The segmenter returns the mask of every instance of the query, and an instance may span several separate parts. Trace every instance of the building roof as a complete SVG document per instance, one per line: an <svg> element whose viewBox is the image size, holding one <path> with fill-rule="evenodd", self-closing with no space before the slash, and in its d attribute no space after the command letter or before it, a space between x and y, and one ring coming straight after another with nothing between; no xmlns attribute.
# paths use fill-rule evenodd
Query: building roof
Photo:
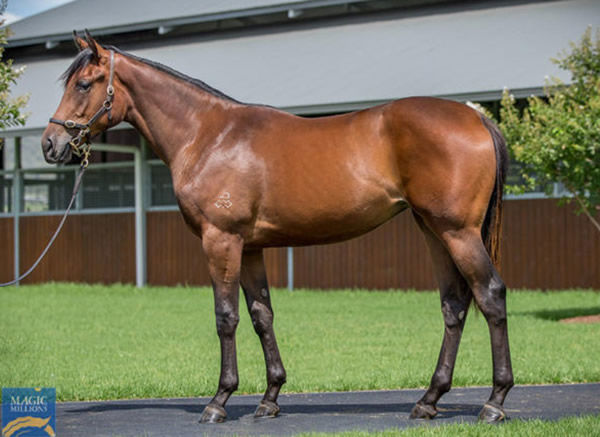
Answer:
<svg viewBox="0 0 600 437"><path fill-rule="evenodd" d="M367 0L193 0L171 0L167 2L140 0L76 0L10 24L14 34L10 40L11 46L28 44L40 40L52 40L70 38L73 29L87 28L97 34L113 33L154 28L176 24L205 21L213 21L225 18L240 18L277 11L285 11L296 8L313 8L337 4L349 4L367 2Z"/></svg>
<svg viewBox="0 0 600 437"><path fill-rule="evenodd" d="M541 92L546 75L561 75L550 59L562 49L568 48L569 41L578 41L588 25L600 25L600 2L593 0L573 0L517 4L485 8L448 6L428 13L386 13L375 16L333 19L319 25L309 22L294 25L240 30L223 37L196 35L164 43L138 45L134 42L122 48L135 54L170 66L188 75L202 79L212 86L241 101L267 104L301 113L320 113L353 109L412 95L433 95L456 99L489 100L498 98L503 88L507 87L522 96ZM45 125L59 103L62 91L57 79L73 58L53 58L31 61L14 89L15 95L31 93L27 128L39 129Z"/></svg>

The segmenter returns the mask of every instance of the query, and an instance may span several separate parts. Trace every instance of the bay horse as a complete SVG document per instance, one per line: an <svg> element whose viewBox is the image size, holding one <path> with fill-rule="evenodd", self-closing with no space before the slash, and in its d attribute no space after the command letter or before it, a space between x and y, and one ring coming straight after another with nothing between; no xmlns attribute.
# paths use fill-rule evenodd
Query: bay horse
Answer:
<svg viewBox="0 0 600 437"><path fill-rule="evenodd" d="M226 419L225 403L238 386L235 334L239 319L239 288L241 284L252 323L263 347L268 386L254 417L275 417L279 412L277 397L286 377L273 328L273 314L263 256L263 248L331 243L350 239L372 230L404 210L410 209L428 244L440 290L445 331L437 365L428 389L411 411L411 418L432 418L437 414L436 403L450 389L455 361L467 313L473 299L488 323L493 359L493 390L478 417L485 422L504 420L503 402L513 383L507 328L505 286L496 269L502 212L502 195L508 160L505 142L496 125L473 109L457 102L425 97L406 98L358 112L310 119L299 117L267 106L244 104L198 81L157 63L97 43L87 32L84 37L73 34L79 53L63 76L66 91L40 142L48 163L69 162L76 147L101 132L126 120L133 125L170 169L177 202L187 225L201 239L212 281L217 329L221 350L221 369L217 392L203 412L200 422L220 422Z"/></svg>

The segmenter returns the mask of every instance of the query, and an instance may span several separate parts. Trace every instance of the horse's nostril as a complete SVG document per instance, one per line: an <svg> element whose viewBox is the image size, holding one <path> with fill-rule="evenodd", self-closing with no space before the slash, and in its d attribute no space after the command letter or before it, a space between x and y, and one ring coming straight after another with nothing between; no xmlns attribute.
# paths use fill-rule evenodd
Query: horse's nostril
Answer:
<svg viewBox="0 0 600 437"><path fill-rule="evenodd" d="M47 152L51 151L53 147L53 143L51 138L49 137L47 137L43 143L42 145L45 152Z"/></svg>

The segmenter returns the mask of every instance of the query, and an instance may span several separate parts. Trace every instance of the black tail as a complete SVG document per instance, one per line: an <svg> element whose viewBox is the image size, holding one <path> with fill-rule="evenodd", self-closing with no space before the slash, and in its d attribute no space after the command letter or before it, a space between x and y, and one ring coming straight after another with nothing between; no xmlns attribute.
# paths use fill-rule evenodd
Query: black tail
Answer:
<svg viewBox="0 0 600 437"><path fill-rule="evenodd" d="M484 116L481 116L484 125L489 131L492 138L495 150L496 160L496 177L495 186L491 196L482 229L482 237L486 248L494 265L499 269L500 265L500 252L502 217L503 191L509 164L509 155L505 140L498 127L490 120Z"/></svg>

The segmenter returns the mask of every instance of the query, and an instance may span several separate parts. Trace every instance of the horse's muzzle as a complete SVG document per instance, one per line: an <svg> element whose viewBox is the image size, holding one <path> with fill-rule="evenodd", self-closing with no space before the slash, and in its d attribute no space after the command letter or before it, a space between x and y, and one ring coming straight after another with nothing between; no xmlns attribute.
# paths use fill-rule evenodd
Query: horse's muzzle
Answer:
<svg viewBox="0 0 600 437"><path fill-rule="evenodd" d="M68 143L68 138L62 138L59 136L49 133L44 133L41 140L41 145L44 157L47 163L53 164L58 163L63 163L69 161L71 158L71 149Z"/></svg>

